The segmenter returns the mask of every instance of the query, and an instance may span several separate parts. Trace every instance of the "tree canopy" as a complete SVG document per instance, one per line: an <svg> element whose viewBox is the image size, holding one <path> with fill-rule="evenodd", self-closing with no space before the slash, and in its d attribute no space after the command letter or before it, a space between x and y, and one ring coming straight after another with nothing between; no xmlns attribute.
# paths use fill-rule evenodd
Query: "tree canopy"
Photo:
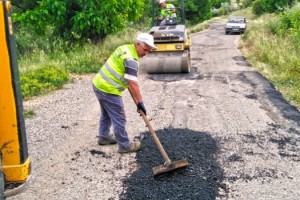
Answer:
<svg viewBox="0 0 300 200"><path fill-rule="evenodd" d="M143 19L148 19L152 17L152 0L69 0L42 0L38 1L28 0L11 0L15 9L13 21L20 25L41 34L52 30L54 36L57 36L72 40L77 40L89 38L102 38L109 34L115 33L120 31L128 26L129 22L143 22ZM224 3L230 4L231 0L184 0L185 19L191 24L196 24L211 18L213 8L219 8ZM268 12L273 12L280 7L284 7L291 4L296 0L255 0L260 2L263 9ZM170 2L178 7L182 7L181 0L173 0ZM157 0L155 0L154 11L157 14L160 8ZM140 23L141 27L146 24Z"/></svg>
<svg viewBox="0 0 300 200"><path fill-rule="evenodd" d="M108 34L116 32L123 29L127 24L128 21L137 21L143 14L144 0L124 0L120 1L116 0L41 0L35 7L27 9L23 12L15 13L14 20L19 23L32 29L41 34L48 30L47 27L50 26L54 27L54 34L72 39L89 38L102 37Z"/></svg>

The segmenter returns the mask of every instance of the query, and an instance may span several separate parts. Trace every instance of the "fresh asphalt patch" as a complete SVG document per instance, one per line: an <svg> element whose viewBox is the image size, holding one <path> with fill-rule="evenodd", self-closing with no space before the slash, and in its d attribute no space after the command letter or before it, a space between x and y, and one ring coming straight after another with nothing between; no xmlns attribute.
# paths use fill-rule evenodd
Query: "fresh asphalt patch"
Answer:
<svg viewBox="0 0 300 200"><path fill-rule="evenodd" d="M142 142L142 149L137 153L136 157L139 168L127 178L123 182L125 190L121 196L121 199L127 200L144 199L153 199L157 200L162 199L195 199L199 200L204 199L214 199L217 197L219 188L226 190L222 184L223 178L223 172L216 159L216 155L218 151L218 142L207 133L203 132L197 132L186 129L164 129L156 132L156 133L172 162L186 158L189 164L186 168L179 169L163 174L157 176L153 176L152 168L158 166L163 165L164 161L149 132L144 134L147 135Z"/></svg>

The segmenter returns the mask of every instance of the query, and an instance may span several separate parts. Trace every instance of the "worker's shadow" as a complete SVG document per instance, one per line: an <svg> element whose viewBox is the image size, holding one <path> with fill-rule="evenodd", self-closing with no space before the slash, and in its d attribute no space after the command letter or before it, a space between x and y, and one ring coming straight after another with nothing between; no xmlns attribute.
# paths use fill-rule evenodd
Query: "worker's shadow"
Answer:
<svg viewBox="0 0 300 200"><path fill-rule="evenodd" d="M227 189L222 185L223 177L223 172L216 159L216 154L218 150L218 142L207 133L194 131L186 129L163 129L155 132L172 162L184 159L187 159L188 163L187 167L169 171L169 172L155 176L153 176L152 168L160 166L164 164L164 160L160 153L149 132L145 133L145 137L142 141L142 145L141 149L137 154L137 162L139 169L123 181L124 187L127 190L123 192L121 199L153 199L157 200L162 199L193 199L202 200L216 199L219 189L223 189L225 193Z"/></svg>

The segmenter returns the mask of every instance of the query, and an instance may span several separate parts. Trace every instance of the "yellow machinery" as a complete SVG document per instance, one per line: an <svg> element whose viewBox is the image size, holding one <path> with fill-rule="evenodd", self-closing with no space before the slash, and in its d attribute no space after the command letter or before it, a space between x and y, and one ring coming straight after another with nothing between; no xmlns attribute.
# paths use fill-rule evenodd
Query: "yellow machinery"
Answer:
<svg viewBox="0 0 300 200"><path fill-rule="evenodd" d="M149 33L154 36L154 42L157 47L157 49L141 60L141 66L145 69L147 73L189 73L191 67L190 54L190 50L191 42L185 26L184 5L184 0L181 0L181 9L177 8L177 20L166 20L166 25L156 25L151 28ZM156 5L159 3L154 1L156 0L152 0L152 8ZM154 19L154 13L153 9L152 9L153 17L153 24L157 24ZM181 13L178 11L181 10Z"/></svg>
<svg viewBox="0 0 300 200"><path fill-rule="evenodd" d="M0 148L1 152L0 159L0 199L17 194L26 188L30 180L31 162L28 153L24 119L19 77L16 54L16 46L13 32L12 21L10 12L11 6L9 1L0 0L0 60L0 138Z"/></svg>

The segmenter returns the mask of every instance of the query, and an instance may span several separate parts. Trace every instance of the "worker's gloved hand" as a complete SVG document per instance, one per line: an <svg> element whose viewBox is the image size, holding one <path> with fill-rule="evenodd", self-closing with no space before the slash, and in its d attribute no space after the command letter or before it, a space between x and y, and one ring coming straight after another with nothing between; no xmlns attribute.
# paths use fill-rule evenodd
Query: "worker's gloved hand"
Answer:
<svg viewBox="0 0 300 200"><path fill-rule="evenodd" d="M139 109L140 111L141 109L146 116L146 110L145 106L143 102L139 102L137 105L137 110L139 113Z"/></svg>

